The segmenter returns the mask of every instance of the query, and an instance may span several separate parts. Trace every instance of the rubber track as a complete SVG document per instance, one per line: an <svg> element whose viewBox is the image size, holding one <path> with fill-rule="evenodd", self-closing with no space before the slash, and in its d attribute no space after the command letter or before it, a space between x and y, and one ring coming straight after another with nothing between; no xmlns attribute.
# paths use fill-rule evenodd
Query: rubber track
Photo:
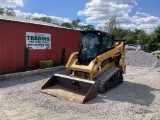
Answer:
<svg viewBox="0 0 160 120"><path fill-rule="evenodd" d="M114 67L112 67L110 68L96 79L97 88L98 92L103 93L104 93L108 90L114 87L122 82L123 82L123 76L122 76L120 68ZM118 74L119 71L119 76Z"/></svg>

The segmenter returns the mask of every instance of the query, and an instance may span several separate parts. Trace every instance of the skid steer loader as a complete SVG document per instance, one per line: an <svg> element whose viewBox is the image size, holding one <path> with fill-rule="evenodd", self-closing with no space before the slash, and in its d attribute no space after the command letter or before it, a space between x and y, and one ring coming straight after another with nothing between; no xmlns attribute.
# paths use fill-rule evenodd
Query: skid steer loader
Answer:
<svg viewBox="0 0 160 120"><path fill-rule="evenodd" d="M79 52L72 53L66 65L66 75L59 74L55 74L42 86L41 91L47 94L48 94L61 98L75 102L80 103L85 103L85 102L90 100L97 96L98 92L103 93L119 84L123 82L123 78L122 74L124 74L126 70L126 66L124 61L125 59L125 52L124 48L125 44L125 40L115 40L113 35L100 31L95 31L81 31L82 36L79 45Z"/></svg>

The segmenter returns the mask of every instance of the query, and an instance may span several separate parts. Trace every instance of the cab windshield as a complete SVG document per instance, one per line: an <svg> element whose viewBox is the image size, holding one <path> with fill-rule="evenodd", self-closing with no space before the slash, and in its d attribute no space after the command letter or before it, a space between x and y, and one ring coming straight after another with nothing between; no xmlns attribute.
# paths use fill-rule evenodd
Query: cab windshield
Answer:
<svg viewBox="0 0 160 120"><path fill-rule="evenodd" d="M97 53L97 49L96 48L99 43L98 38L95 34L91 33L89 33L85 34L82 38L80 43L81 45L80 54L80 58L83 60L88 59L92 59L96 57Z"/></svg>

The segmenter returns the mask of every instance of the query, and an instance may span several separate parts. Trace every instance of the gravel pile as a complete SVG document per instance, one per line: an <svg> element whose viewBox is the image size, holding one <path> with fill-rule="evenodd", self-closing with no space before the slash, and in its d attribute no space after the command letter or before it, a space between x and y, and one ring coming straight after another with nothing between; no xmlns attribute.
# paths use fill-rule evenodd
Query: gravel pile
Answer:
<svg viewBox="0 0 160 120"><path fill-rule="evenodd" d="M126 54L126 64L129 65L133 66L144 67L155 68L160 67L160 60L151 54L146 52L140 51L127 51Z"/></svg>

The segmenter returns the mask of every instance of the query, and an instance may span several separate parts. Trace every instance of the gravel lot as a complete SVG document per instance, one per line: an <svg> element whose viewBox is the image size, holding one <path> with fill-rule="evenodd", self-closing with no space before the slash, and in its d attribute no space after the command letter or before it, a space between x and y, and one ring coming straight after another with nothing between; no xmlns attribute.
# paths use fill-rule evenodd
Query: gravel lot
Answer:
<svg viewBox="0 0 160 120"><path fill-rule="evenodd" d="M141 119L146 120L160 120L160 71L157 69L141 67L127 66L127 72L124 76L124 83L104 94L100 94L94 99L90 101L85 104L79 104L68 101L54 97L45 94L40 92L41 87L48 79L53 73L46 73L29 76L23 78L6 80L7 81L0 81L0 119L3 120L78 120L123 120L137 120ZM64 73L64 70L60 70L56 72Z"/></svg>

